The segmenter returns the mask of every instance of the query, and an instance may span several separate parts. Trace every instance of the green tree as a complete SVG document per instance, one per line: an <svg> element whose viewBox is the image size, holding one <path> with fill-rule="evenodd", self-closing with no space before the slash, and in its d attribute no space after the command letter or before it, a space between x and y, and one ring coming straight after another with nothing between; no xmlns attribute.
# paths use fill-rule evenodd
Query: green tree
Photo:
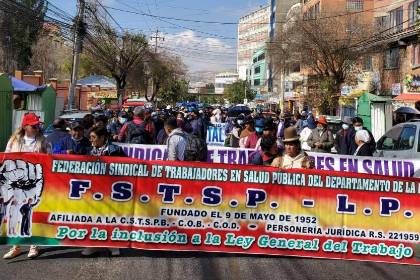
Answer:
<svg viewBox="0 0 420 280"><path fill-rule="evenodd" d="M120 34L113 28L106 18L102 16L95 1L86 6L86 19L89 29L85 37L84 49L86 54L94 65L91 69L100 69L106 75L115 79L119 98L120 105L124 99L128 76L138 65L143 64L148 52L148 44L147 39L144 35L127 32Z"/></svg>
<svg viewBox="0 0 420 280"><path fill-rule="evenodd" d="M44 18L46 11L46 0L9 0L7 1L0 1L0 32L0 47L3 51L0 61L0 68L11 74L14 70L27 70L30 66L32 54L32 47L38 39L39 35L43 28Z"/></svg>
<svg viewBox="0 0 420 280"><path fill-rule="evenodd" d="M178 102L185 101L189 99L188 88L188 82L184 80L180 79L170 79L165 82L165 85L164 85L160 87L158 95L161 100L162 103L166 105L170 105L168 104L174 105Z"/></svg>
<svg viewBox="0 0 420 280"><path fill-rule="evenodd" d="M233 104L239 104L244 102L245 96L248 101L251 101L255 99L256 94L250 90L249 84L245 81L241 80L227 86L224 91L225 96L228 101Z"/></svg>

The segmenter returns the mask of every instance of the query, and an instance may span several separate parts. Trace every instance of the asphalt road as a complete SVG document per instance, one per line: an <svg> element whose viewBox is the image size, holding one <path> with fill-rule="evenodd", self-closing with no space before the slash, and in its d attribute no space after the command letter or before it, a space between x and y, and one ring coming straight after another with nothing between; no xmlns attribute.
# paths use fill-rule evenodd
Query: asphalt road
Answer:
<svg viewBox="0 0 420 280"><path fill-rule="evenodd" d="M341 280L348 279L376 279L394 279L403 280L420 279L420 266L414 266L366 262L283 257L258 256L180 252L158 252L124 249L120 257L109 257L105 251L94 257L84 258L80 256L81 248L48 247L42 249L42 253L36 260L28 260L25 253L12 260L0 260L0 279L23 279L27 280L36 279L110 279L114 280L125 279L183 279L200 279L207 280L230 279L300 279L337 279ZM8 247L0 245L0 252L1 256L7 251Z"/></svg>

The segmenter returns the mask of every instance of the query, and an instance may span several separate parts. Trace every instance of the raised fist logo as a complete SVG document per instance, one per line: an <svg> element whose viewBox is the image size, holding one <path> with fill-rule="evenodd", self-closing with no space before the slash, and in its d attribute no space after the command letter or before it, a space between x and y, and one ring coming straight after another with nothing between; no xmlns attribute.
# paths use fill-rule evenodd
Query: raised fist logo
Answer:
<svg viewBox="0 0 420 280"><path fill-rule="evenodd" d="M5 160L0 168L0 236L1 234L1 225L6 217L8 224L7 236L18 236L27 237L31 236L32 210L40 201L44 183L42 165L27 162L20 160Z"/></svg>

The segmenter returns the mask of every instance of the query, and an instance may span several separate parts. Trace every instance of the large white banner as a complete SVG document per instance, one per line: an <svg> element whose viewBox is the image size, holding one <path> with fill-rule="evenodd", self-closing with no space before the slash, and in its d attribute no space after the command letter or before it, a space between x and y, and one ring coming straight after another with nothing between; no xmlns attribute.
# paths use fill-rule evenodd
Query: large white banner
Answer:
<svg viewBox="0 0 420 280"><path fill-rule="evenodd" d="M342 155L315 153L308 153L314 160L316 169L323 170L339 171L392 176L415 177L420 177L420 159L395 159L372 157L359 157ZM238 164L243 165L249 164L249 155L255 150L249 149L230 148L221 146L212 146L208 145L208 162L213 163ZM167 160L167 155L166 146L158 145L143 145L114 143L122 146L127 156L134 158L145 160Z"/></svg>
<svg viewBox="0 0 420 280"><path fill-rule="evenodd" d="M252 149L242 149L230 148L222 146L212 146L208 145L208 158L207 162L214 163L238 164L243 165L247 165L250 153L255 151ZM147 160L167 160L167 147L163 145L143 145L133 144L113 143L122 147L127 156L138 159Z"/></svg>

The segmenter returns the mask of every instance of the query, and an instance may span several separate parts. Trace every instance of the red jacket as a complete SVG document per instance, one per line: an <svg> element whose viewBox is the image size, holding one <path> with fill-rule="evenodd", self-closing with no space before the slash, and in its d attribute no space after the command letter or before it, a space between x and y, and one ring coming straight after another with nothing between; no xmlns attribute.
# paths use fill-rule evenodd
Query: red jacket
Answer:
<svg viewBox="0 0 420 280"><path fill-rule="evenodd" d="M256 147L256 145L260 137L256 132L255 130L253 133L248 136L245 146L245 148L250 148L255 149Z"/></svg>

